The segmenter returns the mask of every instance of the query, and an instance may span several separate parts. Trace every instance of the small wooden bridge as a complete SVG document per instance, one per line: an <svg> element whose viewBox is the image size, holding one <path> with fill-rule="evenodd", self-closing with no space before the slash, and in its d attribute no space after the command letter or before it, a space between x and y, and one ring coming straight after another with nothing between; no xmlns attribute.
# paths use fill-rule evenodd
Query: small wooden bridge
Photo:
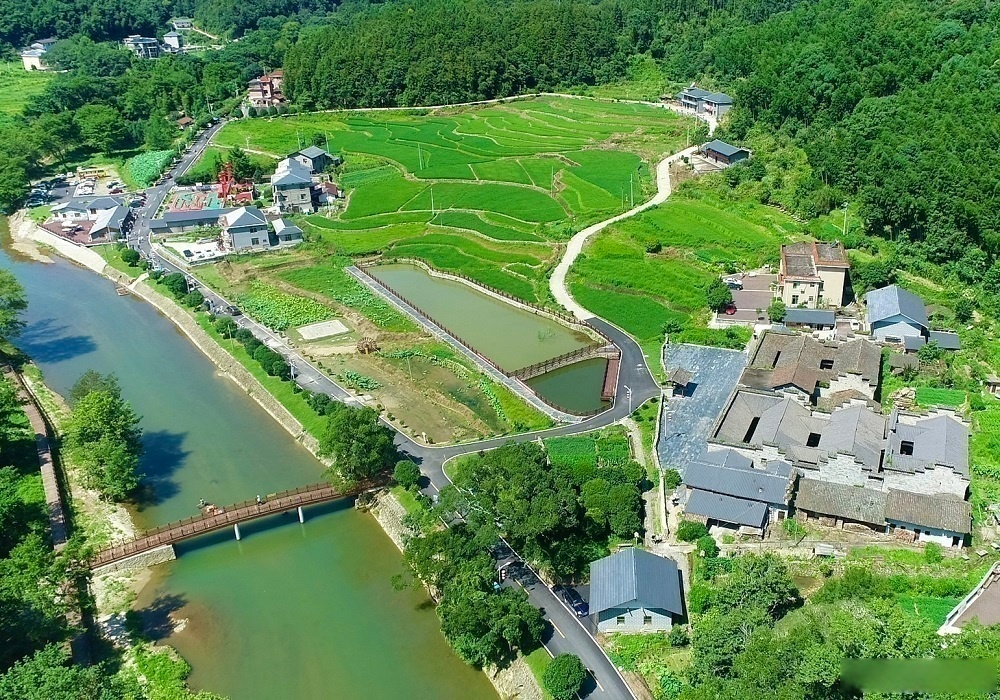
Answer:
<svg viewBox="0 0 1000 700"><path fill-rule="evenodd" d="M509 375L524 381L531 379L551 371L588 359L603 357L611 359L620 359L620 350L612 344L605 345L593 345L575 350L553 358L514 371Z"/></svg>
<svg viewBox="0 0 1000 700"><path fill-rule="evenodd" d="M346 489L338 489L327 483L310 485L269 495L259 503L253 500L218 508L208 513L167 524L147 531L135 539L113 546L100 552L88 562L89 568L94 569L126 559L165 545L170 545L233 525L238 540L240 538L238 524L279 513L298 510L300 522L302 521L301 507L359 495L368 490L386 485L389 481L388 475L384 474L357 483Z"/></svg>

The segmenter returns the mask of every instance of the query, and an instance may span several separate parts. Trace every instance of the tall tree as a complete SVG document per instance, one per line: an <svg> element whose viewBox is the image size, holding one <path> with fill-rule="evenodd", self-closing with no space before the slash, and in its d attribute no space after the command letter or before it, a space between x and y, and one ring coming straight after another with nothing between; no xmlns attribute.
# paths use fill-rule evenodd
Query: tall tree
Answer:
<svg viewBox="0 0 1000 700"><path fill-rule="evenodd" d="M380 421L377 413L371 408L352 408L342 405L328 416L326 428L320 443L321 452L333 458L335 470L343 477L353 479L369 477L393 467L399 457L394 441L394 432Z"/></svg>

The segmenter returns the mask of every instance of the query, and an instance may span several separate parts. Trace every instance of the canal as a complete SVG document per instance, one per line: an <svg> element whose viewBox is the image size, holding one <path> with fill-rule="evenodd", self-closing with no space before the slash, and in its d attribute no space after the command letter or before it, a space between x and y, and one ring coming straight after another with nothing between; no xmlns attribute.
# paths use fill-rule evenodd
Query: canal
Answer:
<svg viewBox="0 0 1000 700"><path fill-rule="evenodd" d="M136 604L154 624L152 632L177 648L193 667L191 685L240 699L359 697L384 698L414 697L472 699L497 697L483 674L463 664L447 647L432 606L422 591L394 592L389 579L402 567L399 552L373 519L344 503L308 509L304 526L286 515L248 525L239 544L226 532L191 541L178 548L179 560L158 567ZM41 366L48 384L63 395L87 368L118 375L124 394L143 418L145 493L134 514L139 527L148 527L195 514L199 498L225 504L322 479L322 465L217 369L166 319L138 299L117 296L111 282L59 259L51 265L17 260L3 252L0 266L14 271L28 294L27 327L17 343ZM179 632L166 623L167 617L187 621Z"/></svg>
<svg viewBox="0 0 1000 700"><path fill-rule="evenodd" d="M419 266L407 264L388 264L369 268L368 272L477 351L506 371L511 372L595 344L594 340L586 334L547 317L523 309L476 290L464 283L431 275ZM593 359L568 366L541 376L527 382L538 394L552 403L573 412L583 413L605 407L600 398L606 365L604 359Z"/></svg>

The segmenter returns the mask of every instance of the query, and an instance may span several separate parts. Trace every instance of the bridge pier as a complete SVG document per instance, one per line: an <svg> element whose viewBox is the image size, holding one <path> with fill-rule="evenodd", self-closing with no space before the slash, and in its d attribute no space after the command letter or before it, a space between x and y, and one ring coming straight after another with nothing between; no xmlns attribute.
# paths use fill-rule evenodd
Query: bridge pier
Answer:
<svg viewBox="0 0 1000 700"><path fill-rule="evenodd" d="M303 510L301 506L300 505L297 509L298 519L300 523L304 523L304 514Z"/></svg>
<svg viewBox="0 0 1000 700"><path fill-rule="evenodd" d="M239 541L241 540L241 535L238 523L234 523L234 531L236 540Z"/></svg>

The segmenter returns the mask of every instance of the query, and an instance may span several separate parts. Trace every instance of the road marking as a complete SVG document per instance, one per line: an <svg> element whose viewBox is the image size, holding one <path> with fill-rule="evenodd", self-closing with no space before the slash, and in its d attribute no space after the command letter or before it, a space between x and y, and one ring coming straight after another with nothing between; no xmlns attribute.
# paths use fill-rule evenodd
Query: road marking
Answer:
<svg viewBox="0 0 1000 700"><path fill-rule="evenodd" d="M558 632L560 636L564 638L565 640L565 636L551 618L549 620L556 632Z"/></svg>
<svg viewBox="0 0 1000 700"><path fill-rule="evenodd" d="M597 686L601 691L602 692L604 692L604 688L593 673L591 673L592 676Z"/></svg>

